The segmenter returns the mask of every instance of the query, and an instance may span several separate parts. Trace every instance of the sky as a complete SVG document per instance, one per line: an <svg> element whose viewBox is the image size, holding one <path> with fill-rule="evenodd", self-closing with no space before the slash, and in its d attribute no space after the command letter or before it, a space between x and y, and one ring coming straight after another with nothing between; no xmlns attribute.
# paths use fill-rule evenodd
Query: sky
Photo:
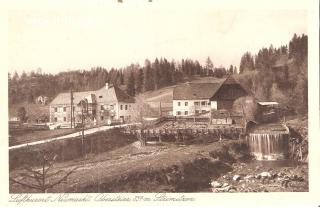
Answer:
<svg viewBox="0 0 320 207"><path fill-rule="evenodd" d="M89 69L93 67L100 66L110 69L112 67L124 67L134 62L143 65L146 58L153 60L157 57L164 57L170 60L179 60L187 58L198 60L203 64L208 56L210 57L214 65L227 67L231 64L239 66L241 55L247 51L255 54L261 47L267 47L271 44L275 47L288 44L294 33L301 34L307 34L307 13L302 10L238 10L216 9L212 4L204 5L200 8L159 6L153 3L128 6L116 3L102 10L75 11L58 10L21 10L9 12L8 25L9 71L27 72L41 68L42 72L51 73L79 69Z"/></svg>

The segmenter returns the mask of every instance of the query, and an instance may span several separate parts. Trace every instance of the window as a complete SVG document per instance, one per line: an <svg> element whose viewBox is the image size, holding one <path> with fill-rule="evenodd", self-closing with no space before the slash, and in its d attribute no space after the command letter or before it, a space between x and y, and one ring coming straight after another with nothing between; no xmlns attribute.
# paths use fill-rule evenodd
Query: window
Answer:
<svg viewBox="0 0 320 207"><path fill-rule="evenodd" d="M67 119L66 118L65 116L63 119L65 123Z"/></svg>
<svg viewBox="0 0 320 207"><path fill-rule="evenodd" d="M54 117L54 122L57 122L57 117Z"/></svg>
<svg viewBox="0 0 320 207"><path fill-rule="evenodd" d="M207 111L205 110L200 111L203 113L204 113Z"/></svg>
<svg viewBox="0 0 320 207"><path fill-rule="evenodd" d="M111 105L109 106L112 111L114 109L114 105Z"/></svg>
<svg viewBox="0 0 320 207"><path fill-rule="evenodd" d="M120 110L123 110L123 105L120 105Z"/></svg>
<svg viewBox="0 0 320 207"><path fill-rule="evenodd" d="M177 111L177 115L181 115L181 112L179 111Z"/></svg>
<svg viewBox="0 0 320 207"><path fill-rule="evenodd" d="M63 107L63 112L66 112L66 107Z"/></svg>
<svg viewBox="0 0 320 207"><path fill-rule="evenodd" d="M128 108L127 104L126 106L125 104L125 110L129 109Z"/></svg>
<svg viewBox="0 0 320 207"><path fill-rule="evenodd" d="M195 107L196 106L199 106L199 102L194 102Z"/></svg>
<svg viewBox="0 0 320 207"><path fill-rule="evenodd" d="M208 105L211 105L211 102L209 100Z"/></svg>
<svg viewBox="0 0 320 207"><path fill-rule="evenodd" d="M202 100L201 105L205 106L203 105L206 105L206 103L207 102L203 101Z"/></svg>
<svg viewBox="0 0 320 207"><path fill-rule="evenodd" d="M178 102L178 106L182 105L180 104L182 103Z"/></svg>
<svg viewBox="0 0 320 207"><path fill-rule="evenodd" d="M103 98L104 97L100 95L99 98Z"/></svg>
<svg viewBox="0 0 320 207"><path fill-rule="evenodd" d="M195 114L199 114L199 110L195 110Z"/></svg>
<svg viewBox="0 0 320 207"><path fill-rule="evenodd" d="M185 106L188 106L188 102L185 102Z"/></svg>
<svg viewBox="0 0 320 207"><path fill-rule="evenodd" d="M104 116L102 116L101 115L100 120L104 120Z"/></svg>
<svg viewBox="0 0 320 207"><path fill-rule="evenodd" d="M104 110L104 106L102 104L101 106L101 110Z"/></svg>
<svg viewBox="0 0 320 207"><path fill-rule="evenodd" d="M188 115L188 111L184 111L186 112L183 114Z"/></svg>
<svg viewBox="0 0 320 207"><path fill-rule="evenodd" d="M55 107L54 110L56 113L58 111L57 107Z"/></svg>

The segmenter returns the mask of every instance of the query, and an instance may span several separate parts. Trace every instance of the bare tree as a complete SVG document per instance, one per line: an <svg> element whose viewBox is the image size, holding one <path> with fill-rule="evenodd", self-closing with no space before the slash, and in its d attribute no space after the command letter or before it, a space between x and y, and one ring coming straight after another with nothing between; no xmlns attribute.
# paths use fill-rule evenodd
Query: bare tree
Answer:
<svg viewBox="0 0 320 207"><path fill-rule="evenodd" d="M41 167L37 169L33 169L30 167L25 167L24 170L26 172L20 173L21 178L22 177L21 181L13 178L9 178L11 182L16 183L24 187L37 190L43 193L47 193L47 191L64 182L66 182L67 178L79 167L76 167L68 171L61 170L55 171L53 171L54 164L57 158L56 154L45 151L41 151L40 154L41 163Z"/></svg>

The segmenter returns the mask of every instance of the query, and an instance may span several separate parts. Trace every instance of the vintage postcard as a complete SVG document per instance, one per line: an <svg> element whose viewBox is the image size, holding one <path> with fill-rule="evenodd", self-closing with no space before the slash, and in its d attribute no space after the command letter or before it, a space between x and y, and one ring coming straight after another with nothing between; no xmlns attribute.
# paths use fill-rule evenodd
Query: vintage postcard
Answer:
<svg viewBox="0 0 320 207"><path fill-rule="evenodd" d="M319 96L319 3L315 1L243 1L109 0L105 1L53 2L8 3L4 15L7 38L7 70L3 71L5 90L2 124L3 134L1 144L3 171L1 175L4 206L71 206L79 203L92 206L124 205L131 206L177 205L182 206L209 205L260 205L320 206L319 187Z"/></svg>

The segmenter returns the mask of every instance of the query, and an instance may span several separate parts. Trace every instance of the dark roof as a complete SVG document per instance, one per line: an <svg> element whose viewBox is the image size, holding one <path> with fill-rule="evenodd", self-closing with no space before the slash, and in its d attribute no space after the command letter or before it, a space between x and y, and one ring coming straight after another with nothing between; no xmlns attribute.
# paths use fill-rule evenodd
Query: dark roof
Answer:
<svg viewBox="0 0 320 207"><path fill-rule="evenodd" d="M224 79L224 81L216 83L188 83L181 85L175 87L173 91L173 100L186 100L205 99L209 99L211 98L218 92L222 85L235 85L237 84L241 86L248 94L253 95L251 91L247 89L241 84L231 75L228 76L228 77Z"/></svg>
<svg viewBox="0 0 320 207"><path fill-rule="evenodd" d="M187 84L180 85L175 87L173 91L173 100L187 100L206 99L210 99L216 92L219 88L221 84L222 83L185 83Z"/></svg>
<svg viewBox="0 0 320 207"><path fill-rule="evenodd" d="M233 76L229 75L225 80L223 83L225 85L239 84L234 78Z"/></svg>
<svg viewBox="0 0 320 207"><path fill-rule="evenodd" d="M97 103L110 103L119 102L134 103L134 98L130 96L116 86L111 85L108 89L104 87L96 91L95 91L73 92L74 101L73 99L74 104L78 104L81 100L87 97L94 98ZM56 96L50 104L55 105L70 104L71 101L70 96L70 92L66 93L61 93Z"/></svg>

